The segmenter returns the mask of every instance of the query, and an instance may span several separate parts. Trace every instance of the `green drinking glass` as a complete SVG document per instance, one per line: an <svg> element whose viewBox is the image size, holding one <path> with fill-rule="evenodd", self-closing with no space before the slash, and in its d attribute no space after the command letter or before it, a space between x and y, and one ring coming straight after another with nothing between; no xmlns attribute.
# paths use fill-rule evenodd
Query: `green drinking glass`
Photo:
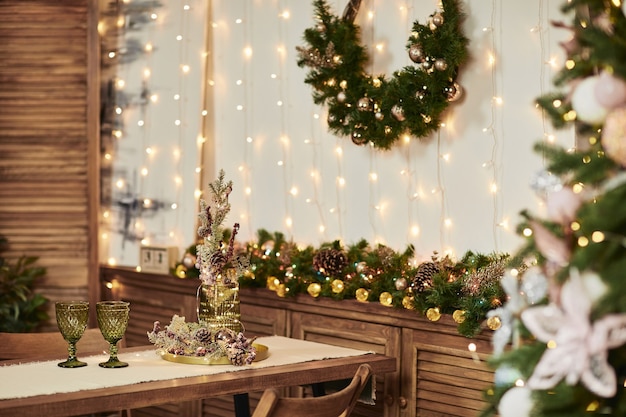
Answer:
<svg viewBox="0 0 626 417"><path fill-rule="evenodd" d="M68 358L65 362L58 363L58 367L73 368L87 366L87 363L78 360L76 354L76 344L82 336L88 324L89 310L89 303L85 301L62 301L55 303L56 321L61 334L68 343Z"/></svg>
<svg viewBox="0 0 626 417"><path fill-rule="evenodd" d="M105 362L99 363L99 366L105 368L116 368L127 367L128 363L120 361L117 356L118 351L117 342L123 338L128 324L130 307L128 302L120 301L101 301L96 304L96 313L98 325L105 340L110 343L109 354L109 359Z"/></svg>

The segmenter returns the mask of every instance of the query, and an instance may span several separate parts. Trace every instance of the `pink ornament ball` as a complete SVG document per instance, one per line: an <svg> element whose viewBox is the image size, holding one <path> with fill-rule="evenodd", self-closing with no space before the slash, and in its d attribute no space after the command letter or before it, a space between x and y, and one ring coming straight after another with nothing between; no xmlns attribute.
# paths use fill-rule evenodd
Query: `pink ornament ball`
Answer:
<svg viewBox="0 0 626 417"><path fill-rule="evenodd" d="M610 109L614 109L626 103L626 82L622 79L614 76L605 71L603 71L599 76L595 86L595 100L603 107Z"/></svg>
<svg viewBox="0 0 626 417"><path fill-rule="evenodd" d="M601 142L607 156L626 168L626 106L613 110L607 117L602 132Z"/></svg>
<svg viewBox="0 0 626 417"><path fill-rule="evenodd" d="M554 192L547 194L546 202L547 214L550 219L560 224L567 225L575 219L576 213L582 202L580 195L573 192L572 188L566 187Z"/></svg>
<svg viewBox="0 0 626 417"><path fill-rule="evenodd" d="M599 79L599 76L592 76L584 79L575 86L571 99L572 107L576 112L578 120L593 125L598 125L603 123L608 113L608 109L600 104L596 99L595 93L596 85Z"/></svg>

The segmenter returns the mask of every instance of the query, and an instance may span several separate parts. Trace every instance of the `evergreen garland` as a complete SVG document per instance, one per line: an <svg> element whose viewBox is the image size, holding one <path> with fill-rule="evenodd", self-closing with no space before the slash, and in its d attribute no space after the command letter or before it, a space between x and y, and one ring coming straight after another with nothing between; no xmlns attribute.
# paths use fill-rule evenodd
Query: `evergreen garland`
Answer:
<svg viewBox="0 0 626 417"><path fill-rule="evenodd" d="M430 260L415 264L413 246L409 245L402 253L383 245L370 245L365 239L344 247L339 241L326 242L317 247L310 245L299 247L286 239L282 232L271 233L261 228L257 233L257 239L242 246L236 245L235 253L250 259L250 269L239 278L240 288L267 288L276 292L278 297L292 297L301 294L338 300L353 300L376 303L389 307L411 310L434 321L438 321L442 314L452 315L458 326L459 334L472 338L485 328L496 329L487 323L486 314L492 307L502 305L507 296L497 283L502 276L505 264L521 268L521 262L509 258L507 254L482 254L469 251L458 261L434 253ZM183 259L171 272L179 278L198 278L198 273L193 261L187 261L188 268L184 263L189 255L193 260L195 245L189 248ZM429 286L418 292L411 285L421 267L435 265L437 269ZM342 270L322 271L316 267L316 259L328 253L339 255L344 261Z"/></svg>
<svg viewBox="0 0 626 417"><path fill-rule="evenodd" d="M459 99L462 94L462 87L456 82L460 66L466 61L468 40L463 33L461 27L464 14L460 11L460 0L442 0L443 11L431 15L427 26L415 21L407 45L409 56L415 64L394 72L392 77L368 74L365 67L369 60L366 50L360 43L360 28L353 23L360 1L350 1L342 18L332 15L326 0L314 0L318 24L313 28L305 29L304 36L307 46L297 48L299 55L298 66L310 68L304 82L313 86L313 99L316 104L326 104L328 108L328 125L331 132L343 136L349 136L356 145L370 144L378 149L389 149L399 137L407 133L420 139L439 129L440 117L450 103Z"/></svg>

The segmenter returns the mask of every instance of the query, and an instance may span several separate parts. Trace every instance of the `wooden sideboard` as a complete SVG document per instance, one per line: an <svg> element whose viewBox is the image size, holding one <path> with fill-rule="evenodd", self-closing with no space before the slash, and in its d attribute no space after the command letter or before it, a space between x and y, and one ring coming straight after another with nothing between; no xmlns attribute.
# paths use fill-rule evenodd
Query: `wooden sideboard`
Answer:
<svg viewBox="0 0 626 417"><path fill-rule="evenodd" d="M242 289L240 293L242 321L247 335L280 335L376 352L397 358L399 371L376 378L376 402L375 406L359 404L352 415L356 417L430 417L453 416L464 417L477 416L484 405L482 390L492 383L493 373L485 362L491 350L489 330L475 338L469 339L456 333L456 324L451 317L443 315L438 322L432 322L414 311L386 307L376 303L362 303L355 300L336 301L328 298L315 298L305 295L283 298L266 289ZM131 318L126 337L129 346L146 344L148 332L156 319L167 325L174 313L184 316L189 320L196 320L196 292L199 282L194 279L182 280L171 276L135 272L134 269L102 267L100 280L104 299L123 299L131 302ZM173 397L171 406L155 409L134 411L132 415L149 416L182 416L225 417L233 415L232 398L214 399L193 403L176 403ZM294 387L288 395L309 395L308 389ZM251 393L251 407L255 405L260 393Z"/></svg>

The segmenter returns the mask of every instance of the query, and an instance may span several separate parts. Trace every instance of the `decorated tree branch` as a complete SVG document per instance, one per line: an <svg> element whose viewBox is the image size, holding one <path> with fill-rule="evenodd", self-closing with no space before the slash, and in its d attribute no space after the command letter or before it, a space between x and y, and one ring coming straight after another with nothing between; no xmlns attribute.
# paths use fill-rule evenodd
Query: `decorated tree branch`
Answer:
<svg viewBox="0 0 626 417"><path fill-rule="evenodd" d="M507 268L501 281L508 302L488 313L489 318L497 318L502 325L493 334L494 353L490 361L495 371L495 383L484 392L489 403L482 416L521 417L558 417L563 416L626 415L626 281L623 276L626 269L626 60L626 4L620 1L586 0L570 0L563 5L562 12L571 19L570 23L556 23L557 27L570 32L572 39L562 44L566 55L565 64L553 81L558 91L538 98L537 102L556 128L572 127L576 134L576 146L567 149L544 143L534 146L546 162L545 170L534 179L533 187L545 202L546 212L544 218L525 210L518 230L527 241L518 254L532 266L525 271Z"/></svg>

